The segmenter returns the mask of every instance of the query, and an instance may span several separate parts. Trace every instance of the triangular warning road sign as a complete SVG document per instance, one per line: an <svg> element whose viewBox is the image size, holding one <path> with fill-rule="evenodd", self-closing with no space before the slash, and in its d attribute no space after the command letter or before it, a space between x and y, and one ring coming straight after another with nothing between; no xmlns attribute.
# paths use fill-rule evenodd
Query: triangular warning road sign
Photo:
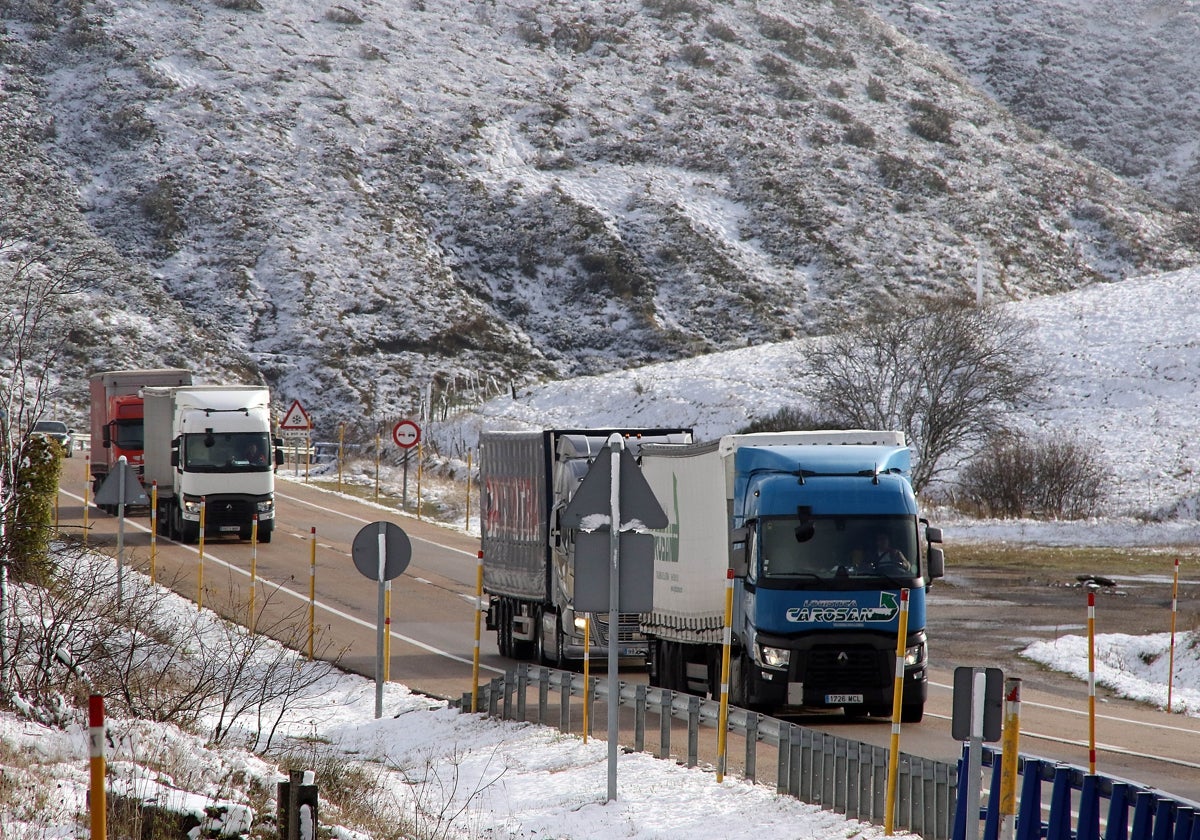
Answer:
<svg viewBox="0 0 1200 840"><path fill-rule="evenodd" d="M284 430L297 431L307 430L311 428L311 420L298 400L294 400L279 427Z"/></svg>

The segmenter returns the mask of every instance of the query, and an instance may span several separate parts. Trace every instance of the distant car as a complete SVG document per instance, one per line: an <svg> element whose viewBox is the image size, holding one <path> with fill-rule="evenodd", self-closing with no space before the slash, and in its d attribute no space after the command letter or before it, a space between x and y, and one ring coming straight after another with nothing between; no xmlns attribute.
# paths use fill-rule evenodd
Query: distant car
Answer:
<svg viewBox="0 0 1200 840"><path fill-rule="evenodd" d="M72 431L63 421L37 421L33 427L31 433L51 438L57 441L62 447L66 457L73 457L73 436Z"/></svg>

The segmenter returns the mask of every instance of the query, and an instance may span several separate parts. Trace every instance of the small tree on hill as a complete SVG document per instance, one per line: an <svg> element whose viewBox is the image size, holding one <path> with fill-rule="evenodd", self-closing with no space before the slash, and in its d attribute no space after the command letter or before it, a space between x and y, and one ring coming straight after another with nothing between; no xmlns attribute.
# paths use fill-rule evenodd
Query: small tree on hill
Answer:
<svg viewBox="0 0 1200 840"><path fill-rule="evenodd" d="M931 301L908 308L872 311L841 333L828 337L811 351L809 359L815 382L810 396L818 414L843 427L903 430L915 455L913 486L918 493L934 478L974 454L1003 426L1005 412L1028 398L1043 375L1027 325L996 306L977 306L961 300Z"/></svg>

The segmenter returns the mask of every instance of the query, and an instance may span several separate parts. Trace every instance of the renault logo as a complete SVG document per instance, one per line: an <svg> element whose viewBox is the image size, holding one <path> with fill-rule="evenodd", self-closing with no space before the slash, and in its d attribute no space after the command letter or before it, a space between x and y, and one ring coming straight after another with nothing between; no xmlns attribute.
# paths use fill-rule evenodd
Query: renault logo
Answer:
<svg viewBox="0 0 1200 840"><path fill-rule="evenodd" d="M844 664L849 662L849 655L844 651L839 651L837 658L837 662Z"/></svg>

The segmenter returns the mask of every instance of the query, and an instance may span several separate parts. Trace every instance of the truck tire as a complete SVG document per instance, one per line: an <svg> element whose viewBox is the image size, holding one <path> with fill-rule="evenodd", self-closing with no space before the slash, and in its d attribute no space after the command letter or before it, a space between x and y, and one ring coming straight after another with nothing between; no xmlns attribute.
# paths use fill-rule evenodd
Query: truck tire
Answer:
<svg viewBox="0 0 1200 840"><path fill-rule="evenodd" d="M914 704L901 705L901 722L906 723L919 723L923 720L924 703L918 703Z"/></svg>
<svg viewBox="0 0 1200 840"><path fill-rule="evenodd" d="M260 529L258 537L259 542L265 544L271 543L273 531L274 530L273 525L265 529Z"/></svg>
<svg viewBox="0 0 1200 840"><path fill-rule="evenodd" d="M507 598L502 598L498 601L496 628L498 652L502 657L511 658L512 647L511 626L511 609Z"/></svg>
<svg viewBox="0 0 1200 840"><path fill-rule="evenodd" d="M180 508L174 507L174 515L175 529L178 541L184 544L194 544L198 542L199 538L199 526L184 520Z"/></svg>

